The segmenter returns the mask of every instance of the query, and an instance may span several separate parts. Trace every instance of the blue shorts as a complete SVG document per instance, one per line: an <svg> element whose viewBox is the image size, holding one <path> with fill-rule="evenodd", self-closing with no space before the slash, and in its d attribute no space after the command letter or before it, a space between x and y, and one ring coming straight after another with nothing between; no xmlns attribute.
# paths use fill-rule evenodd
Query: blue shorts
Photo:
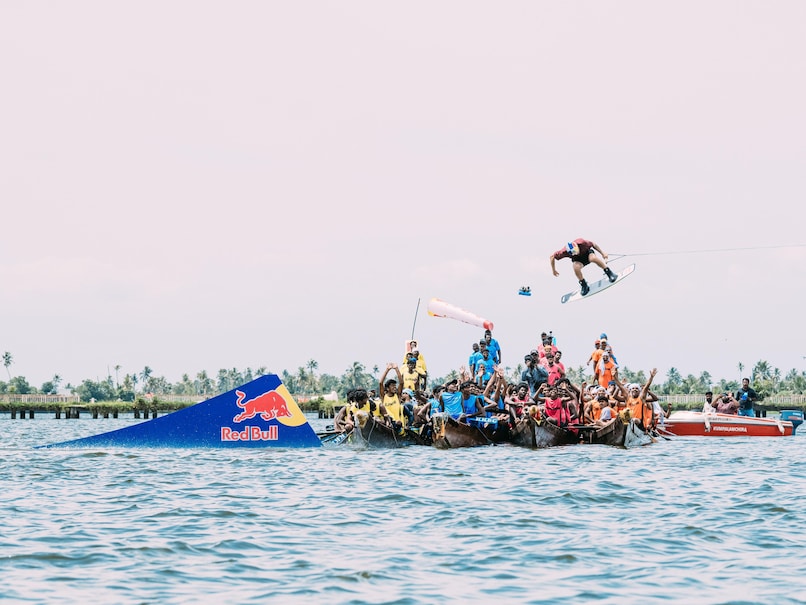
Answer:
<svg viewBox="0 0 806 605"><path fill-rule="evenodd" d="M740 408L738 411L738 415L740 416L755 417L755 414L753 408L749 408L745 409Z"/></svg>

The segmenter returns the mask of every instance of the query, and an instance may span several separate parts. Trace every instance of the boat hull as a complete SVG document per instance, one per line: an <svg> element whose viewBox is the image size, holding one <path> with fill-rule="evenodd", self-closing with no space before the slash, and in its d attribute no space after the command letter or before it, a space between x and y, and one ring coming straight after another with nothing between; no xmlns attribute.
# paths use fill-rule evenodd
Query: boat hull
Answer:
<svg viewBox="0 0 806 605"><path fill-rule="evenodd" d="M529 416L518 421L512 435L512 444L532 449L537 449L565 445L572 445L579 442L579 437L575 432L565 429L545 420L538 422Z"/></svg>
<svg viewBox="0 0 806 605"><path fill-rule="evenodd" d="M356 446L377 449L388 449L404 447L415 445L426 445L416 433L408 430L401 434L379 421L373 416L362 413L356 416L357 424L346 442Z"/></svg>
<svg viewBox="0 0 806 605"><path fill-rule="evenodd" d="M481 428L464 423L446 415L438 414L432 418L433 426L432 445L439 449L450 449L488 445L493 442L485 433Z"/></svg>
<svg viewBox="0 0 806 605"><path fill-rule="evenodd" d="M625 442L626 427L621 418L617 416L609 421L599 428L592 430L583 432L583 443L606 445L617 447L623 447Z"/></svg>
<svg viewBox="0 0 806 605"><path fill-rule="evenodd" d="M702 412L681 411L670 414L663 427L677 436L737 437L772 437L791 436L793 432L793 426L791 422L774 418L757 418L734 415L720 414L703 414Z"/></svg>

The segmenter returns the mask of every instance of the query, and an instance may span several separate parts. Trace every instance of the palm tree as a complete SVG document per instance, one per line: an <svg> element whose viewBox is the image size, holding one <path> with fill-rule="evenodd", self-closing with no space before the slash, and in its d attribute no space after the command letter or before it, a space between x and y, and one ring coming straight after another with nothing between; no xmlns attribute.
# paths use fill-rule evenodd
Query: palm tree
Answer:
<svg viewBox="0 0 806 605"><path fill-rule="evenodd" d="M288 372L285 368L282 372L282 382L291 393L298 393L295 377Z"/></svg>
<svg viewBox="0 0 806 605"><path fill-rule="evenodd" d="M346 388L356 388L364 386L365 378L365 366L358 361L354 361L351 367L346 370L345 373L343 383Z"/></svg>
<svg viewBox="0 0 806 605"><path fill-rule="evenodd" d="M148 383L153 371L149 366L145 366L140 375L143 385L144 392L148 389Z"/></svg>
<svg viewBox="0 0 806 605"><path fill-rule="evenodd" d="M743 379L744 364L741 362L739 362L737 366L739 371L739 380L741 383L742 377Z"/></svg>
<svg viewBox="0 0 806 605"><path fill-rule="evenodd" d="M224 369L219 369L217 376L217 387L219 394L230 390L230 381L229 374L228 370Z"/></svg>
<svg viewBox="0 0 806 605"><path fill-rule="evenodd" d="M54 391L57 392L62 379L61 375L55 374L52 379L52 382L54 386Z"/></svg>
<svg viewBox="0 0 806 605"><path fill-rule="evenodd" d="M13 357L10 352L6 351L3 355L3 363L7 371L8 376L10 382L11 378L9 368L13 361Z"/></svg>
<svg viewBox="0 0 806 605"><path fill-rule="evenodd" d="M298 387L300 390L304 388L304 386L308 380L308 376L306 372L304 367L300 366L298 369L297 373Z"/></svg>
<svg viewBox="0 0 806 605"><path fill-rule="evenodd" d="M120 388L119 381L119 370L123 367L119 364L115 364L114 368L116 375L115 379L116 387L118 390Z"/></svg>
<svg viewBox="0 0 806 605"><path fill-rule="evenodd" d="M752 377L754 382L760 380L770 380L772 377L772 371L770 365L767 361L761 360L757 362L752 371Z"/></svg>
<svg viewBox="0 0 806 605"><path fill-rule="evenodd" d="M679 372L676 368L673 367L668 370L667 376L667 380L664 385L664 389L668 395L677 392L678 388L683 382L682 378Z"/></svg>
<svg viewBox="0 0 806 605"><path fill-rule="evenodd" d="M705 391L710 390L713 379L711 375L708 371L702 371L698 379L699 383L699 387L700 391Z"/></svg>
<svg viewBox="0 0 806 605"><path fill-rule="evenodd" d="M314 370L318 369L318 363L313 359L309 359L306 365L309 372L309 383L311 387L311 393L316 392L316 382L314 374Z"/></svg>
<svg viewBox="0 0 806 605"><path fill-rule="evenodd" d="M212 382L205 370L203 370L196 374L196 379L197 395L207 396L212 389Z"/></svg>

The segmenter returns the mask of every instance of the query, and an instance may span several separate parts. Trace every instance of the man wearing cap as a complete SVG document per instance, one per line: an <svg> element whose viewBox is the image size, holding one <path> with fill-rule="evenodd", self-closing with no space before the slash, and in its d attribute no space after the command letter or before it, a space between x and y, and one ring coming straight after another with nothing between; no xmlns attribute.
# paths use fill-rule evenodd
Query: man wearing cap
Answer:
<svg viewBox="0 0 806 605"><path fill-rule="evenodd" d="M585 296L589 291L589 287L583 275L582 270L587 265L592 262L602 269L610 282L616 281L617 277L609 268L606 263L608 256L595 242L581 238L576 238L573 242L569 242L566 247L556 251L550 257L551 268L554 276L560 276L555 266L555 262L564 258L570 258L573 263L573 268L576 276L579 281L582 296ZM596 255L597 251L601 258Z"/></svg>
<svg viewBox="0 0 806 605"><path fill-rule="evenodd" d="M445 384L445 390L441 392L438 399L439 405L435 410L433 406L430 411L431 415L438 412L445 412L454 419L458 419L463 414L463 408L462 404L463 396L459 389L459 383L457 379L453 379Z"/></svg>
<svg viewBox="0 0 806 605"><path fill-rule="evenodd" d="M532 398L541 384L548 382L548 373L544 367L535 363L534 355L529 354L524 356L524 361L526 365L526 369L521 373L521 380L528 385L529 394Z"/></svg>

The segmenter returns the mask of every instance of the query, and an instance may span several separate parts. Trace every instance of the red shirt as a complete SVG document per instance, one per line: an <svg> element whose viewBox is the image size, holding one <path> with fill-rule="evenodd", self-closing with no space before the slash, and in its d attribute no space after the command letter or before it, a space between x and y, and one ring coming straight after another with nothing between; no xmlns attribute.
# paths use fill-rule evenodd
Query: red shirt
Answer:
<svg viewBox="0 0 806 605"><path fill-rule="evenodd" d="M555 252L553 257L557 260L564 258L572 258L579 257L587 259L593 248L593 242L582 238L578 238L572 241L579 247L579 255L572 255L571 251L566 247Z"/></svg>

